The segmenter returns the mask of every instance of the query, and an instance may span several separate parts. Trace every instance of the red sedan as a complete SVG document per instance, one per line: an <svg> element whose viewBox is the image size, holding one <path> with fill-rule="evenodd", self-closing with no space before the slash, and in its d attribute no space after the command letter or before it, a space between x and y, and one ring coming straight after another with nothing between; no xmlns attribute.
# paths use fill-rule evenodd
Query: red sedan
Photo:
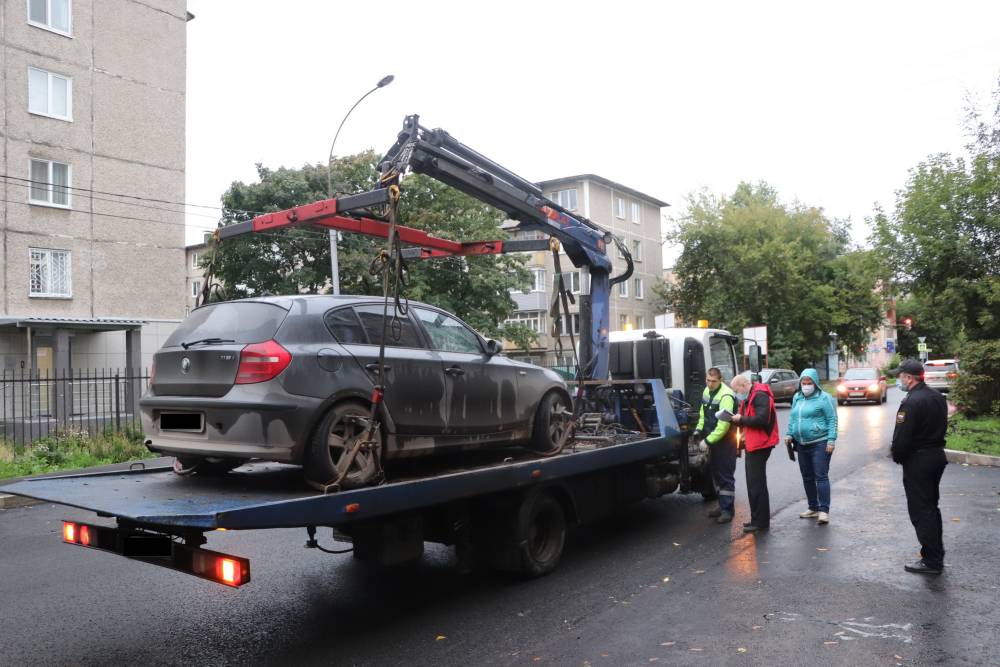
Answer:
<svg viewBox="0 0 1000 667"><path fill-rule="evenodd" d="M886 378L880 374L876 368L852 368L847 370L844 376L839 382L837 388L838 405L844 405L850 401L869 401L877 403L885 403L887 399L887 393Z"/></svg>

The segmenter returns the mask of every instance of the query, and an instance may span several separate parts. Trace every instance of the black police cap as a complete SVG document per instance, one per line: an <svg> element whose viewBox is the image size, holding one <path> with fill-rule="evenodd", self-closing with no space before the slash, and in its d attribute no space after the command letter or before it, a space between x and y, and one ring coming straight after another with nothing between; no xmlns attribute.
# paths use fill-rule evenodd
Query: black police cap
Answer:
<svg viewBox="0 0 1000 667"><path fill-rule="evenodd" d="M924 373L924 367L922 363L915 359L910 358L905 360L896 368L887 372L893 376L897 376L901 373L907 373L916 376L922 376Z"/></svg>

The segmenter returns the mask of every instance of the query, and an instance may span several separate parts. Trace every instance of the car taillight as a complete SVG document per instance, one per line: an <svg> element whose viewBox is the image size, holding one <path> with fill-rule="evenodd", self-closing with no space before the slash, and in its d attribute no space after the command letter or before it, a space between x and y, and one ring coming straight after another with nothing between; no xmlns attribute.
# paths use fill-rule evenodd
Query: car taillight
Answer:
<svg viewBox="0 0 1000 667"><path fill-rule="evenodd" d="M957 378L958 374L955 372L948 372L946 375L947 378L952 379Z"/></svg>
<svg viewBox="0 0 1000 667"><path fill-rule="evenodd" d="M251 344L244 347L240 354L240 361L235 382L237 384L248 384L268 381L280 374L289 364L291 360L291 354L277 342L273 340Z"/></svg>

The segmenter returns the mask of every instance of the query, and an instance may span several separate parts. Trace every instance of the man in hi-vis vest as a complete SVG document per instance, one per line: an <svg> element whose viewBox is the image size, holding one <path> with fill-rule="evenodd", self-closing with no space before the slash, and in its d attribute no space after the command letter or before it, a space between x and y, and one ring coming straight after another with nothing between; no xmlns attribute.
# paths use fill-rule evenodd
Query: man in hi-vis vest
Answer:
<svg viewBox="0 0 1000 667"><path fill-rule="evenodd" d="M693 435L697 438L702 436L709 448L709 457L714 486L718 493L718 507L707 514L721 524L730 522L734 514L735 486L735 472L737 453L737 428L728 421L721 420L716 415L722 409L734 415L737 411L737 404L735 392L723 382L721 371L714 367L708 370L706 376L706 386L702 397L699 420Z"/></svg>

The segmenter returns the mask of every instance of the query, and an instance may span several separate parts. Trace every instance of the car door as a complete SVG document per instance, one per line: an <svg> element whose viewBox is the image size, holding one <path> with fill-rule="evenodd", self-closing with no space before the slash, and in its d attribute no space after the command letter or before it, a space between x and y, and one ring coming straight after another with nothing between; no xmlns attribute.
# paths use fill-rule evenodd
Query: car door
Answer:
<svg viewBox="0 0 1000 667"><path fill-rule="evenodd" d="M406 315L401 315L390 322L385 350L385 406L395 426L396 432L403 435L438 435L445 429L447 407L446 402L446 385L438 355L427 348L415 323ZM328 328L365 371L373 384L377 381L377 367L383 328L383 303L340 307L327 313L325 318Z"/></svg>
<svg viewBox="0 0 1000 667"><path fill-rule="evenodd" d="M442 364L447 390L446 434L464 436L495 433L513 428L517 423L517 387L518 367L504 356L487 354L480 336L458 319L444 312L424 307L413 307L413 314L422 326L431 348L439 357Z"/></svg>

